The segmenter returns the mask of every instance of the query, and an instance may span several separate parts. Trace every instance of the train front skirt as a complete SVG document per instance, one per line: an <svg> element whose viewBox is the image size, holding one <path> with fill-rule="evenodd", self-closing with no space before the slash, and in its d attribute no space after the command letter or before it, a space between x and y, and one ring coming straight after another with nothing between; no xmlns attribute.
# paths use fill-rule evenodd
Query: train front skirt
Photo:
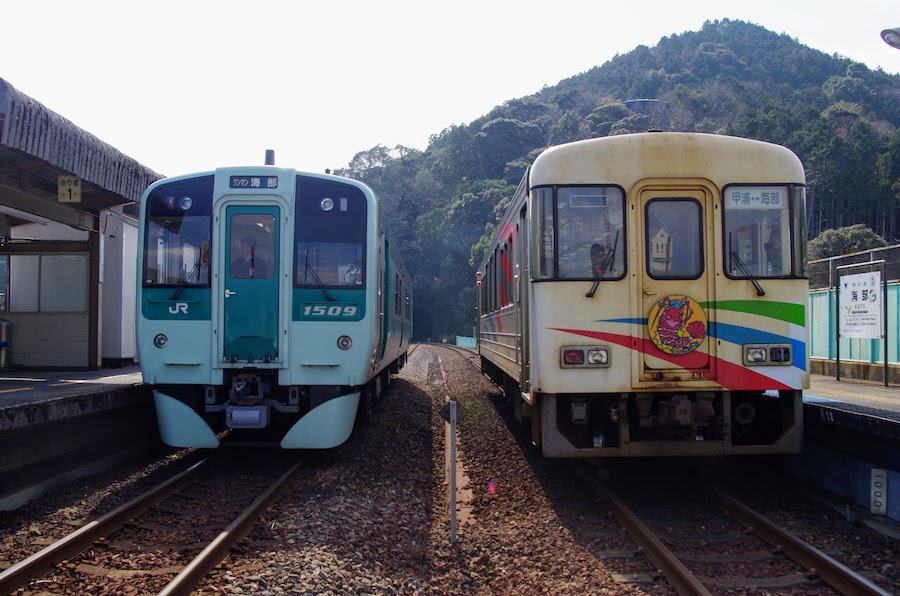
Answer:
<svg viewBox="0 0 900 596"><path fill-rule="evenodd" d="M314 408L293 425L280 442L281 447L287 449L325 449L339 446L348 439L352 431L361 393L355 392L331 399ZM202 417L182 402L155 389L153 395L162 441L172 447L217 448L220 443L213 430Z"/></svg>

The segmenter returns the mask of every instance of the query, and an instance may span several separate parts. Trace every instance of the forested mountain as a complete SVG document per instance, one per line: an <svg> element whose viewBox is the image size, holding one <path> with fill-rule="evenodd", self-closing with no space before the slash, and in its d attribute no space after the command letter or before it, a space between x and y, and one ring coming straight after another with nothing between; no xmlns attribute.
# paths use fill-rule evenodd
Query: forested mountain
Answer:
<svg viewBox="0 0 900 596"><path fill-rule="evenodd" d="M900 235L900 77L806 47L790 37L741 21L725 20L705 23L701 30L665 37L654 47L640 46L597 67L528 96L508 101L469 124L454 124L432 137L426 151L378 146L357 154L347 168L338 173L370 183L385 203L396 239L411 271L415 287L417 337L424 339L471 334L475 318L475 272L488 238L528 165L547 146L581 139L657 129L728 134L784 144L798 154L807 169L810 238L828 229L862 223L891 242Z"/></svg>

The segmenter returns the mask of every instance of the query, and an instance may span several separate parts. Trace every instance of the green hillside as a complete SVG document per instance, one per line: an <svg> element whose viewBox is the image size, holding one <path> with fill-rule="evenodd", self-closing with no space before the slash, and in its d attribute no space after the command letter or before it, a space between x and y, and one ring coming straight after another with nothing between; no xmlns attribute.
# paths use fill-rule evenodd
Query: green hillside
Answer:
<svg viewBox="0 0 900 596"><path fill-rule="evenodd" d="M432 136L426 151L378 146L357 154L347 168L338 173L368 182L386 203L394 234L403 251L415 283L417 338L471 335L475 314L474 272L490 235L528 164L547 146L582 139L650 130L697 131L753 138L786 145L799 155L807 169L810 238L827 230L862 223L890 241L900 238L900 77L806 47L793 39L741 21L706 22L700 30L664 37L653 47L640 46L597 67L525 97L510 100L469 124L455 124Z"/></svg>

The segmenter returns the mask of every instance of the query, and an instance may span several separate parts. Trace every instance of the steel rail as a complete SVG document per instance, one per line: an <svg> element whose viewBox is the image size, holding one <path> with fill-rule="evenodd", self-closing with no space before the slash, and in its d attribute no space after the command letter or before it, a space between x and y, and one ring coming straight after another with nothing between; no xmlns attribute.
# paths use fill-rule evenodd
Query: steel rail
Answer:
<svg viewBox="0 0 900 596"><path fill-rule="evenodd" d="M255 523L258 516L265 508L272 499L278 495L295 473L301 464L297 462L292 466L274 483L251 504L160 592L159 596L189 595L193 589L212 569L226 558L229 553L231 547L244 538L250 531Z"/></svg>
<svg viewBox="0 0 900 596"><path fill-rule="evenodd" d="M711 592L694 575L654 534L623 502L604 485L596 483L601 496L610 507L616 517L623 525L631 537L663 577L673 586L677 593L686 596L700 595L711 596Z"/></svg>
<svg viewBox="0 0 900 596"><path fill-rule="evenodd" d="M79 554L99 539L110 534L118 529L130 519L141 514L161 499L178 489L189 481L208 460L204 459L158 486L81 527L77 530L3 571L0 575L0 593L7 594L25 586L28 582L44 576L58 564Z"/></svg>
<svg viewBox="0 0 900 596"><path fill-rule="evenodd" d="M728 510L733 518L754 531L764 540L781 549L784 554L816 575L830 586L844 594L876 594L882 596L890 596L890 592L885 591L866 578L845 566L820 550L787 531L722 491L717 490L713 493L722 507Z"/></svg>

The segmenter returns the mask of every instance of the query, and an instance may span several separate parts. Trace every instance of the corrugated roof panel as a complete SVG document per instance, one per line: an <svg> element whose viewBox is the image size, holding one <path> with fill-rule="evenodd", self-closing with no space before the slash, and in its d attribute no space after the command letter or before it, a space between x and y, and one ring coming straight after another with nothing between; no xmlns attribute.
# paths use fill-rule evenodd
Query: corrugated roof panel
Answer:
<svg viewBox="0 0 900 596"><path fill-rule="evenodd" d="M150 184L163 176L146 167L29 97L18 91L0 77L0 145L26 153L55 167L71 173L94 185L117 194L128 200L137 202L143 192Z"/></svg>

